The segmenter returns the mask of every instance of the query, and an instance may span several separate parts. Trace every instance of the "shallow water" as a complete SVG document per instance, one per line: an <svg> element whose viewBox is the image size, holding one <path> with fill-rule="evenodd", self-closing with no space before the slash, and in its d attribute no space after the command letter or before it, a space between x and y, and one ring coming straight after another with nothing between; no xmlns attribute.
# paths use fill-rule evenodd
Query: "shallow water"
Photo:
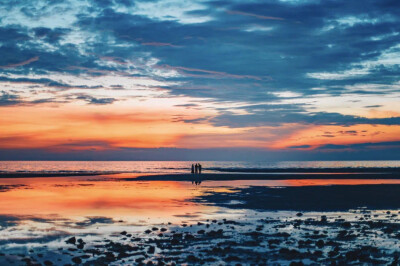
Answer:
<svg viewBox="0 0 400 266"><path fill-rule="evenodd" d="M400 184L400 180L362 180L358 179L352 180L319 179L307 180L205 181L196 186L190 182L158 181L123 181L124 175L107 175L91 177L23 178L14 179L8 178L0 179L0 263L14 263L24 265L20 260L28 257L43 263L45 259L69 264L72 256L87 256L78 249L73 249L64 241L72 236L83 238L87 244L85 249L98 245L105 249L109 240L118 243L132 243L119 234L124 231L144 239L143 247L149 245L156 234L146 234L144 231L155 226L159 228L194 234L199 230L198 222L227 219L244 224L231 230L229 226L223 228L231 238L246 242L244 238L246 233L255 228L261 218L275 219L275 222L264 226L262 231L269 234L273 232L289 232L293 238L298 240L306 236L309 231L323 229L314 225L307 226L297 232L293 231L293 225L288 224L278 230L280 224L284 224L299 218L294 211L264 211L242 208L230 208L229 204L236 205L241 202L225 202L224 206L193 200L211 192L224 194L234 193L239 188L246 188L251 186L284 187L334 185L383 184ZM346 211L344 212L329 212L330 221L341 218L347 221L358 221L359 211ZM397 217L385 215L387 210L371 211L378 219L398 223ZM397 243L395 238L382 237L378 247L386 249ZM325 212L305 212L301 219L319 219ZM368 237L360 237L356 243L364 245L371 244ZM334 226L325 229L328 235L337 234L338 228ZM275 262L286 264L287 260L276 257ZM211 225L209 229L218 229L220 225L209 222ZM216 263L224 262L224 258L216 256ZM291 247L293 244L281 242L282 247ZM116 264L124 264L116 258L112 262ZM263 252L267 249L259 245L259 252ZM268 238L263 239L268 246ZM82 257L89 262L91 258ZM191 254L196 254L190 250L186 250ZM151 255L145 260L152 260ZM205 245L200 243L199 249ZM343 247L350 244L343 243ZM374 243L379 239L373 239Z"/></svg>

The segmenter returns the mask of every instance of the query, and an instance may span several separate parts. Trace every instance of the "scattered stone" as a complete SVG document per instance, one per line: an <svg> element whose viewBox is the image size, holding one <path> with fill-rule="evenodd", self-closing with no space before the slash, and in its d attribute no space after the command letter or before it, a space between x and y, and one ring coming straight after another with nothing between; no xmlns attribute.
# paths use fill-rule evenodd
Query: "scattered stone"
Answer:
<svg viewBox="0 0 400 266"><path fill-rule="evenodd" d="M67 244L71 244L75 245L76 241L76 238L74 237L72 237L65 241Z"/></svg>
<svg viewBox="0 0 400 266"><path fill-rule="evenodd" d="M73 263L74 262L76 264L81 264L82 263L82 259L79 257L74 257L71 259Z"/></svg>

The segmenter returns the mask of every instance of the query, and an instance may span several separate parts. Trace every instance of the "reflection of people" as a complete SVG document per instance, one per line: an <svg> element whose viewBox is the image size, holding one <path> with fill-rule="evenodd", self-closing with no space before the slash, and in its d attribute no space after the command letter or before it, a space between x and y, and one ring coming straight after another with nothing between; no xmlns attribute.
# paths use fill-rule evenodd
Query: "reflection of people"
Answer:
<svg viewBox="0 0 400 266"><path fill-rule="evenodd" d="M199 173L200 174L201 174L202 168L201 164L198 165Z"/></svg>
<svg viewBox="0 0 400 266"><path fill-rule="evenodd" d="M194 174L194 164L192 164L191 169L191 174Z"/></svg>

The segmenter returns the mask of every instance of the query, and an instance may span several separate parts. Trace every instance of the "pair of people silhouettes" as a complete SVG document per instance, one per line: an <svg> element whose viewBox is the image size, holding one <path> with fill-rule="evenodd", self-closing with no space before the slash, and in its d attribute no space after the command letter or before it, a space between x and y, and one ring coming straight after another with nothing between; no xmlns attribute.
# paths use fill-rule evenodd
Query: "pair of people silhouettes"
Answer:
<svg viewBox="0 0 400 266"><path fill-rule="evenodd" d="M194 174L201 174L202 169L202 165L199 163L195 163L197 164L192 164L191 169L191 173Z"/></svg>

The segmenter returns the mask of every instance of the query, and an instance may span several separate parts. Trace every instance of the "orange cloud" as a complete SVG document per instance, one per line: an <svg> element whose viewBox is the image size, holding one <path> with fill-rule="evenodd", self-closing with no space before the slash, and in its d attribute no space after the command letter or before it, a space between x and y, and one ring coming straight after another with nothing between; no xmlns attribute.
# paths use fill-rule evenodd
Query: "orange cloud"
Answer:
<svg viewBox="0 0 400 266"><path fill-rule="evenodd" d="M177 106L172 109L162 106L138 110L138 107L127 109L116 106L80 106L67 103L56 108L50 105L32 106L18 106L2 107L0 111L8 116L0 116L0 148L22 149L27 148L43 148L57 150L73 150L94 149L99 150L126 147L143 148L176 147L179 142L185 135L198 134L223 134L233 133L240 130L225 128L215 128L207 124L197 124L195 125L176 120L176 116L182 111ZM196 119L201 115L200 111L194 110L185 110L185 117L189 119Z"/></svg>
<svg viewBox="0 0 400 266"><path fill-rule="evenodd" d="M400 125L381 125L359 124L360 125L346 126L327 125L317 126L312 126L295 132L290 135L272 143L271 148L278 149L285 149L291 147L300 147L306 145L310 147L304 149L313 149L326 144L344 145L366 143L374 143L394 141L400 141Z"/></svg>

